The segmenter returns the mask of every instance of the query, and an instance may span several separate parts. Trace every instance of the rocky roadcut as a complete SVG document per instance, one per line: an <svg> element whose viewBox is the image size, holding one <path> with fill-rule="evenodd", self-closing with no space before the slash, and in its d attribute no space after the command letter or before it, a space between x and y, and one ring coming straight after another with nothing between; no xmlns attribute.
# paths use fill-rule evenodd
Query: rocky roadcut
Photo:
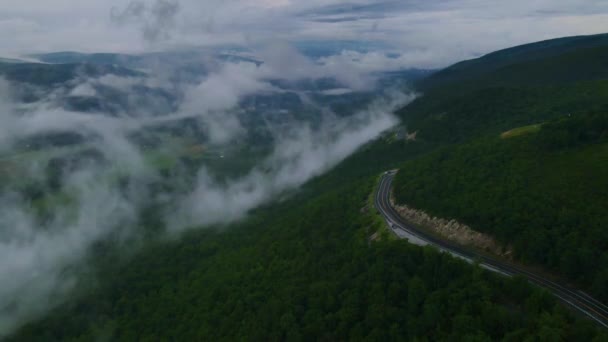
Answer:
<svg viewBox="0 0 608 342"><path fill-rule="evenodd" d="M463 246L468 246L500 256L511 260L513 257L513 252L511 247L506 247L502 246L492 237L474 230L468 226L460 223L453 219L446 219L433 217L421 210L417 210L405 205L396 205L393 195L391 198L391 204L402 217L407 221L436 233L440 236L451 241L454 241Z"/></svg>

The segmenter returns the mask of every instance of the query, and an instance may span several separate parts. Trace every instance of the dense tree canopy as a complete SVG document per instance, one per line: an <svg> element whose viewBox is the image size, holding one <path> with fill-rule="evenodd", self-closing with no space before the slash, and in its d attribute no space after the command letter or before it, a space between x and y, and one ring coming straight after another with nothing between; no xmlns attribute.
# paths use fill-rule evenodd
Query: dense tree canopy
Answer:
<svg viewBox="0 0 608 342"><path fill-rule="evenodd" d="M525 280L500 277L430 248L420 248L401 241L388 240L369 243L366 237L379 227L372 211L362 212L375 182L373 178L365 177L343 182L337 188L319 193L312 185L303 205L300 198L261 210L245 222L226 231L195 231L174 243L149 246L142 254L115 265L108 262L102 267L105 280L102 286L57 310L42 321L26 326L14 337L15 341L91 340L101 338L113 340L346 340L488 340L503 339L517 341L527 338L551 340L583 338L590 341L599 333L591 322L574 318L546 292L530 287ZM326 179L319 179L316 184L321 186Z"/></svg>
<svg viewBox="0 0 608 342"><path fill-rule="evenodd" d="M505 244L512 244L521 260L546 265L591 289L601 298L608 299L608 268L601 266L608 264L607 237L608 216L605 209L608 205L608 181L605 176L608 169L608 114L598 113L574 116L557 120L544 124L539 132L505 139L498 137L479 139L465 145L445 148L404 165L396 178L396 193L398 201L426 210L437 216L457 219L480 231L492 234Z"/></svg>
<svg viewBox="0 0 608 342"><path fill-rule="evenodd" d="M530 286L524 279L502 277L428 247L422 248L391 238L369 241L373 233L387 229L368 203L378 173L400 166L394 189L398 201L446 218L455 218L514 247L521 261L545 265L582 285L608 300L608 214L608 177L608 84L606 72L606 35L548 42L508 50L473 61L460 63L420 83L424 95L399 113L410 132L418 132L416 142L397 141L388 135L370 144L324 176L319 177L283 201L259 208L244 221L232 226L195 230L169 242L153 238L160 229L152 208L142 221L151 236L139 254L126 256L108 244L98 246L93 256L95 278L74 298L40 320L23 327L8 341L173 340L325 340L512 341L607 340L608 336L593 323L573 314L546 292ZM49 83L67 77L64 72L45 76ZM499 137L503 132L524 126L515 134ZM32 198L40 196L38 189L30 189Z"/></svg>

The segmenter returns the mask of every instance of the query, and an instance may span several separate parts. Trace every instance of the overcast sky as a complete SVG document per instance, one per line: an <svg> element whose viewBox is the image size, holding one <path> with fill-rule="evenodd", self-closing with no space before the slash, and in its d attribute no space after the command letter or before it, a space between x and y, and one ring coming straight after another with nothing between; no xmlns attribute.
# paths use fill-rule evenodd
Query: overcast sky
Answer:
<svg viewBox="0 0 608 342"><path fill-rule="evenodd" d="M69 50L92 52L137 52L177 47L228 44L262 44L276 41L351 40L384 43L388 49L408 54L412 63L424 67L442 66L458 60L523 43L562 36L608 32L608 0L399 0L395 1L371 0L148 0L137 1L117 0L0 0L0 56L13 56L24 53Z"/></svg>

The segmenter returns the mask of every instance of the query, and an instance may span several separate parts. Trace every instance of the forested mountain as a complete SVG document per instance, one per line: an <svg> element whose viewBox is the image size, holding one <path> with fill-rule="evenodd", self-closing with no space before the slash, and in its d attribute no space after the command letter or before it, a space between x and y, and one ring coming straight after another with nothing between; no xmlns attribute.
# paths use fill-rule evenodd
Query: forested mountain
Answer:
<svg viewBox="0 0 608 342"><path fill-rule="evenodd" d="M99 244L91 257L94 268L76 297L43 317L21 328L9 341L156 340L443 340L447 341L600 340L608 338L603 330L557 303L549 293L531 286L524 279L501 277L429 247L418 247L393 238L369 201L380 173L399 167L394 191L398 201L441 217L455 218L514 247L520 262L539 264L579 284L605 300L608 296L608 271L602 265L606 264L607 184L608 89L602 57L606 53L605 36L569 38L505 50L474 61L461 63L416 83L424 95L399 112L410 133L417 132L416 141L407 141L392 131L358 151L328 173L315 178L293 194L257 209L241 223L193 231L169 242L153 238L156 227L162 226L151 207L140 224L151 228L151 237L136 255L112 248L112 243ZM579 64L580 73L571 69Z"/></svg>
<svg viewBox="0 0 608 342"><path fill-rule="evenodd" d="M400 340L498 340L517 341L525 339L558 340L594 339L604 336L591 322L577 317L556 302L548 293L532 287L524 280L500 277L429 247L423 248L390 238L385 231L383 240L369 241L370 234L386 229L368 204L378 173L397 162L423 153L429 146L396 142L377 141L347 160L333 171L308 184L297 196L282 204L275 204L259 210L250 219L227 230L195 231L172 243L153 244L132 259L113 254L99 254L96 264L105 280L101 286L95 286L77 299L49 314L46 319L26 326L9 341L71 341L105 338L116 340L153 339L186 340Z"/></svg>
<svg viewBox="0 0 608 342"><path fill-rule="evenodd" d="M578 113L596 112L608 106L606 94L608 83L608 35L565 38L526 45L496 52L478 59L462 62L438 72L416 83L416 87L425 94L400 113L410 131L418 131L420 137L426 140L445 142L459 142L485 134L496 134L515 127L527 125Z"/></svg>
<svg viewBox="0 0 608 342"><path fill-rule="evenodd" d="M501 51L476 60L455 65L422 82L429 93L401 112L411 131L418 131L418 139L446 143L439 150L403 165L396 179L395 191L399 202L425 210L436 216L456 219L497 238L505 245L513 245L521 262L543 265L554 272L575 282L604 300L608 299L608 271L607 236L608 216L604 210L608 205L606 175L608 171L607 147L608 125L608 42L605 35L559 39Z"/></svg>
<svg viewBox="0 0 608 342"><path fill-rule="evenodd" d="M503 84L517 82L523 82L527 84L534 84L540 82L553 83L557 81L579 79L588 79L592 73L599 76L605 74L607 66L602 61L602 56L605 56L608 43L608 34L598 34L600 35L568 37L555 39L532 43L497 51L475 59L460 62L442 70L419 82L418 87L424 90L428 90L445 86L465 83L472 86L480 80L495 82ZM570 70L563 70L567 66Z"/></svg>

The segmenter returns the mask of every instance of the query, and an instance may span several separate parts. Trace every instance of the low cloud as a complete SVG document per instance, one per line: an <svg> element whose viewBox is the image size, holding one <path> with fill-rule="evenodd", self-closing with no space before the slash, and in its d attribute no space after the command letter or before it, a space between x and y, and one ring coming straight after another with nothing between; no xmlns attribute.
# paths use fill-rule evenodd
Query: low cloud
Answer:
<svg viewBox="0 0 608 342"><path fill-rule="evenodd" d="M140 26L141 30L142 36L147 42L154 43L171 38L171 32L176 28L176 16L178 15L180 8L179 2L175 0L156 0L153 4L149 4L143 1L131 1L125 8L121 10L115 7L112 8L110 15L112 22L121 25L135 24Z"/></svg>
<svg viewBox="0 0 608 342"><path fill-rule="evenodd" d="M364 110L344 119L326 118L320 125L321 129L315 130L308 126L291 127L280 136L271 155L244 177L232 181L225 186L213 179L205 169L199 171L196 189L178 204L177 210L178 214L172 217L171 225L174 230L178 230L196 225L203 225L227 223L243 218L250 210L276 197L285 191L299 187L310 179L327 171L362 146L396 124L398 120L392 113L414 99L416 95L392 92L384 98L379 99Z"/></svg>
<svg viewBox="0 0 608 342"><path fill-rule="evenodd" d="M130 190L116 181L116 174L127 174L143 183L154 181L156 175L144 165L142 153L126 139L129 124L117 119L70 112L61 109L44 107L49 103L40 103L39 107L24 113L4 98L2 105L2 122L0 168L4 178L0 185L0 280L0 338L23 323L44 313L50 308L62 303L80 279L80 275L87 265L82 262L88 257L93 245L111 236L122 239L135 238L140 209L145 204L145 187ZM83 145L78 152L47 149L48 156L32 157L15 146L20 139L58 132L70 132L96 136L95 152ZM48 177L51 165L55 165L61 189L51 192ZM16 172L27 182L21 182L15 179ZM26 188L21 188L20 183L27 184Z"/></svg>
<svg viewBox="0 0 608 342"><path fill-rule="evenodd" d="M157 202L167 205L160 218L172 235L196 227L230 223L246 217L249 211L297 188L309 180L327 171L363 145L397 123L392 112L415 97L397 90L386 93L366 108L347 115L335 115L322 103L316 103L308 96L308 105L318 111L318 122L295 119L289 111L277 107L274 115L282 115L279 125L264 121L265 111L248 112L240 105L253 96L280 96L295 92L278 87L276 81L294 82L332 77L349 88L357 88L357 84L339 76L345 69L338 69L329 63L310 60L291 48L279 45L265 52L268 62L258 63L241 61L212 63L199 83L169 84L153 76L137 77L103 76L88 79L83 75L51 90L40 91L38 102L22 104L12 94L21 86L0 80L0 167L0 172L9 172L0 184L3 190L0 200L0 295L0 337L8 334L24 322L36 318L67 299L89 266L85 261L97 243L111 239L118 249L127 241L138 240L142 234L140 224L142 209ZM151 166L150 156L165 148L170 154L188 147L168 143L156 149L146 149L132 140L133 135L144 134L155 127L169 127L187 118L198 122L210 146L227 149L252 129L241 121L246 115L263 115L252 119L265 127L271 137L266 155L238 177L219 180L216 172L204 165L191 172L176 168L170 179L178 183L185 177L194 177L194 184L190 187L177 186L171 191L161 191L152 185L165 181L159 169ZM153 110L157 103L146 98L115 113L87 113L65 108L63 99L75 96L101 98L108 88L112 94L131 94L143 87L169 93L179 104L166 114L159 115ZM44 153L29 151L22 141L63 134L82 137L85 142L72 147L44 148ZM25 189L7 177L16 173L27 180ZM371 67L359 69L351 66L363 80ZM300 68L290 68L287 61L302 63ZM335 97L346 94L346 89L334 92ZM307 98L307 90L297 94Z"/></svg>
<svg viewBox="0 0 608 342"><path fill-rule="evenodd" d="M289 1L283 0L208 0L204 1L136 0L121 6L116 4L123 2L62 0L54 2L52 6L41 6L34 0L3 3L3 17L0 21L0 50L9 55L67 50L89 51L129 52L161 49L170 46L248 45L280 40L294 42L304 41L337 42L346 41L384 43L391 52L425 54L424 65L412 64L411 67L443 67L454 62L518 44L563 36L600 33L607 31L605 23L608 19L608 3L601 1L549 0L496 2L461 0L439 1L386 1L364 0L347 2L336 0Z"/></svg>
<svg viewBox="0 0 608 342"><path fill-rule="evenodd" d="M64 208L57 208L51 220L42 224L34 219L29 205L29 201L15 194L5 194L0 197L0 279L2 285L0 289L0 337L16 328L20 323L44 313L49 308L61 303L79 281L79 272L83 266L80 262L86 258L92 245L106 237L121 226L133 226L137 218L133 200L99 182L100 177L107 177L87 170L73 175L66 181L66 185L74 194L74 203Z"/></svg>

